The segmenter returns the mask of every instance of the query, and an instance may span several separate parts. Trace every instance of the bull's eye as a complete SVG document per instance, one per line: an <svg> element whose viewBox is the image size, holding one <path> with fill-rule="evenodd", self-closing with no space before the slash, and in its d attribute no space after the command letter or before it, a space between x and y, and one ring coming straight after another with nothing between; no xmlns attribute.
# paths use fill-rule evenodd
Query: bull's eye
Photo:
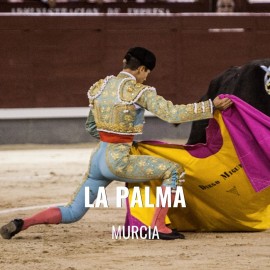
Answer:
<svg viewBox="0 0 270 270"><path fill-rule="evenodd" d="M266 76L265 89L269 96L270 94L270 74L269 74Z"/></svg>
<svg viewBox="0 0 270 270"><path fill-rule="evenodd" d="M270 66L266 67L267 66L260 66L265 72L264 80L265 90L266 91L269 96L270 94Z"/></svg>

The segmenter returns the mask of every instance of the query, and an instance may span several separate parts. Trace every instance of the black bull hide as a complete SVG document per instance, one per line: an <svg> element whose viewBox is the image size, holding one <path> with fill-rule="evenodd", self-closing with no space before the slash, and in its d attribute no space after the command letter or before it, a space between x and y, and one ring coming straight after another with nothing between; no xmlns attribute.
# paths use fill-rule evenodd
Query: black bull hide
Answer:
<svg viewBox="0 0 270 270"><path fill-rule="evenodd" d="M224 72L220 74L215 78L211 81L209 86L208 91L199 101L204 101L209 99L213 100L217 96L220 94L232 94L240 98L270 117L270 96L267 92L265 88L265 76L268 80L268 88L270 91L269 78L270 74L265 72L261 66L266 66L270 71L270 57L269 59L255 60L245 65L241 66L234 66L228 69ZM192 123L191 132L187 144L206 143L206 135L205 130L208 125L209 120L200 120Z"/></svg>

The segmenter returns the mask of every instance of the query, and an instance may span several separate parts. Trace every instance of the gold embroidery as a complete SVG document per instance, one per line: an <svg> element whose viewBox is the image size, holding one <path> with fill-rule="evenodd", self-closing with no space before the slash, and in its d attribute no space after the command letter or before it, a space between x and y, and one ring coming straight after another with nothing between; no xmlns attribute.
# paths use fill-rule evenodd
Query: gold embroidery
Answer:
<svg viewBox="0 0 270 270"><path fill-rule="evenodd" d="M137 124L135 126L136 114L134 105L119 104L113 105L112 104L100 106L98 101L95 101L95 105L93 111L97 128L97 130L101 130L106 131L123 134L141 134L143 130L143 123Z"/></svg>
<svg viewBox="0 0 270 270"><path fill-rule="evenodd" d="M138 165L141 167L145 167L145 165L146 165L144 161L139 161Z"/></svg>
<svg viewBox="0 0 270 270"><path fill-rule="evenodd" d="M137 83L132 79L128 80L122 85L122 86L119 92L120 98L122 101L127 102L131 102L135 100L141 93L145 88L150 88L149 86L138 83Z"/></svg>
<svg viewBox="0 0 270 270"><path fill-rule="evenodd" d="M143 125L133 126L126 126L122 123L116 124L105 122L99 122L97 123L96 123L98 131L99 130L110 131L112 132L124 134L141 134L143 130Z"/></svg>
<svg viewBox="0 0 270 270"><path fill-rule="evenodd" d="M115 170L118 174L123 173L123 169L121 167L117 167L119 168L115 168L117 169Z"/></svg>
<svg viewBox="0 0 270 270"><path fill-rule="evenodd" d="M133 166L129 166L128 165L127 170L128 173L132 173L134 169Z"/></svg>
<svg viewBox="0 0 270 270"><path fill-rule="evenodd" d="M161 170L165 170L166 168L167 167L163 164L160 164L158 168Z"/></svg>
<svg viewBox="0 0 270 270"><path fill-rule="evenodd" d="M91 96L95 96L98 92L104 81L104 79L102 79L100 80L90 87L89 91L88 91Z"/></svg>
<svg viewBox="0 0 270 270"><path fill-rule="evenodd" d="M112 152L111 157L115 160L119 158L119 154L117 153L113 153Z"/></svg>
<svg viewBox="0 0 270 270"><path fill-rule="evenodd" d="M119 148L120 151L122 151L126 150L127 147L124 145L120 145Z"/></svg>
<svg viewBox="0 0 270 270"><path fill-rule="evenodd" d="M202 102L194 104L180 105L173 105L173 103L164 99L163 97L157 95L152 91L147 91L145 99L139 100L138 104L146 107L150 111L160 118L170 123L179 123L198 120L202 119L211 118L212 116L212 110L211 105L209 101ZM147 103L143 102L147 99Z"/></svg>
<svg viewBox="0 0 270 270"><path fill-rule="evenodd" d="M128 157L124 157L123 160L124 163L127 163L128 161Z"/></svg>

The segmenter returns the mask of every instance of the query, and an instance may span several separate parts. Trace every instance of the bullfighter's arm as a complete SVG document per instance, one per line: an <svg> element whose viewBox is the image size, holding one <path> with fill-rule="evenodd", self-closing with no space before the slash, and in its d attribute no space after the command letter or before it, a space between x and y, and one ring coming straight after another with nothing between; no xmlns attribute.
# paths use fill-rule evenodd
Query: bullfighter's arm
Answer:
<svg viewBox="0 0 270 270"><path fill-rule="evenodd" d="M94 118L94 116L92 110L90 110L89 113L87 120L85 124L86 131L87 130L90 134L90 135L98 139L100 139L99 133L98 132L96 128L96 124Z"/></svg>
<svg viewBox="0 0 270 270"><path fill-rule="evenodd" d="M143 92L139 99L135 102L139 105L143 107L161 119L167 122L172 123L180 123L199 120L204 119L213 118L213 109L214 109L212 101L208 100L203 102L195 103L184 105L174 105L172 102L165 99L161 96L157 95L155 91L148 90Z"/></svg>

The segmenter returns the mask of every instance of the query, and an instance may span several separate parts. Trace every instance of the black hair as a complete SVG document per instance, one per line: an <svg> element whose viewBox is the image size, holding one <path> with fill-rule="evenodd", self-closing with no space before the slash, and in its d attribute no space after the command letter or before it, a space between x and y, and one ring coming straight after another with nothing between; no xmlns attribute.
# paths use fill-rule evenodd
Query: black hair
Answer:
<svg viewBox="0 0 270 270"><path fill-rule="evenodd" d="M127 54L124 59L123 68L126 69L136 70L137 69L141 66L142 66L141 62L136 58L132 56L129 54Z"/></svg>

